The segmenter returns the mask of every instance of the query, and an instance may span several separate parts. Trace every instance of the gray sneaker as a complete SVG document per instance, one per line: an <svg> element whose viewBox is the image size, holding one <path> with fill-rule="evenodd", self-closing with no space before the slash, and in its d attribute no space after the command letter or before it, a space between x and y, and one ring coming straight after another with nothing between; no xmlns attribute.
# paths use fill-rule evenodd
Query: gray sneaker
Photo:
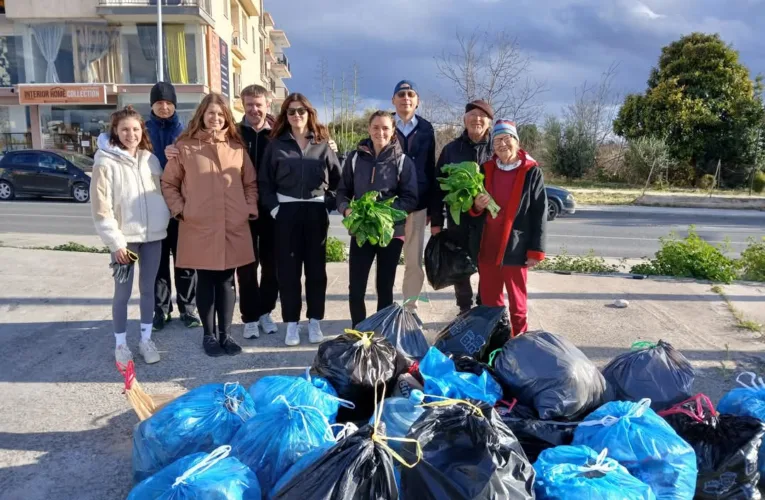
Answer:
<svg viewBox="0 0 765 500"><path fill-rule="evenodd" d="M127 366L128 362L133 359L132 353L127 345L123 344L116 347L115 350L115 356L116 362L121 364Z"/></svg>
<svg viewBox="0 0 765 500"><path fill-rule="evenodd" d="M156 363L160 361L160 356L155 345L153 341L150 340L146 341L141 341L139 344L139 351L143 358L146 364L152 364Z"/></svg>

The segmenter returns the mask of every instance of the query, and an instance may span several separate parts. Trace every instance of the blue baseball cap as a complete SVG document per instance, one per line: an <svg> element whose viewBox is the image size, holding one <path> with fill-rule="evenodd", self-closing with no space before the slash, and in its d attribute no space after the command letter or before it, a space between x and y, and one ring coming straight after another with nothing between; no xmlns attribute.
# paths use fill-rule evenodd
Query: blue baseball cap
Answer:
<svg viewBox="0 0 765 500"><path fill-rule="evenodd" d="M409 80L402 80L396 84L393 95L395 95L401 90L411 90L418 94L416 87L413 81Z"/></svg>

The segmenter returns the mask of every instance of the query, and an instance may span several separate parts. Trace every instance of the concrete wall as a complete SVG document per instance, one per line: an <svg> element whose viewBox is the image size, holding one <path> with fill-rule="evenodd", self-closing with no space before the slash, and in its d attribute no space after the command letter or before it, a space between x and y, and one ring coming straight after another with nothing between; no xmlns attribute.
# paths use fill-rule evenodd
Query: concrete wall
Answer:
<svg viewBox="0 0 765 500"><path fill-rule="evenodd" d="M37 21L46 20L88 18L98 18L97 11L98 0L10 0L6 2L6 17L9 19L33 19Z"/></svg>

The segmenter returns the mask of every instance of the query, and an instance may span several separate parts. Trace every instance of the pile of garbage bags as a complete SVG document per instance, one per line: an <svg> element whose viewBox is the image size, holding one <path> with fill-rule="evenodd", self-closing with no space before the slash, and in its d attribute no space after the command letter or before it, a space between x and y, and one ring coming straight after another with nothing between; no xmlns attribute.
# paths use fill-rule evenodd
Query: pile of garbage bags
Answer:
<svg viewBox="0 0 765 500"><path fill-rule="evenodd" d="M459 316L429 345L419 323L400 305L394 304L361 322L370 330L348 330L321 343L311 366L298 376L264 376L246 389L237 383L203 385L173 400L136 425L133 438L133 474L136 484L128 499L296 499L300 500L457 499L480 500L509 499L761 499L758 488L765 463L761 449L765 428L765 382L753 374L745 374L715 409L708 397L693 392L694 371L687 359L667 342L640 343L613 359L602 371L563 335L541 330L511 337L505 309L479 306Z"/></svg>

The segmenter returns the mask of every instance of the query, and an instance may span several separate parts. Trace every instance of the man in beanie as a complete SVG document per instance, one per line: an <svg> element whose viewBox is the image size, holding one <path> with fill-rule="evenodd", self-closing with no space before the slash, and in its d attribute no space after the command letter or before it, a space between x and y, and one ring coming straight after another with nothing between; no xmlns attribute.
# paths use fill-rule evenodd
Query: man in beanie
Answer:
<svg viewBox="0 0 765 500"><path fill-rule="evenodd" d="M405 266L403 285L403 294L405 298L417 297L421 293L425 278L423 267L424 241L426 226L428 222L427 214L431 201L432 188L435 181L435 152L436 148L435 133L432 125L426 120L415 113L419 103L419 96L414 83L410 80L402 80L395 86L392 101L396 110L394 117L398 141L403 151L415 164L418 189L418 204L415 210L409 214L406 220L403 251ZM412 312L416 312L417 304L416 300L406 305Z"/></svg>
<svg viewBox="0 0 765 500"><path fill-rule="evenodd" d="M151 116L145 123L155 153L163 170L167 163L165 148L174 143L183 130L183 126L180 121L176 112L177 99L175 90L172 84L165 82L157 82L150 91ZM170 273L170 255L176 260L179 222L171 217L168 227L167 238L163 240L160 264L155 283L155 312L153 322L153 330L162 330L171 318L172 308L172 283ZM174 266L176 298L181 320L187 328L201 326L195 304L196 284L196 272L191 269L182 269Z"/></svg>
<svg viewBox="0 0 765 500"><path fill-rule="evenodd" d="M483 306L504 306L504 288L508 294L508 304L513 337L527 331L527 271L545 258L545 235L547 215L547 202L542 170L534 159L520 148L519 139L515 123L508 120L497 120L492 131L493 157L484 164L485 186L489 194L481 194L476 197L470 215L483 219L484 225L482 233L478 258L479 276L479 293ZM484 214L491 197L501 208L496 218Z"/></svg>
<svg viewBox="0 0 765 500"><path fill-rule="evenodd" d="M465 128L460 136L445 146L440 155L436 167L436 178L446 176L441 172L444 165L466 162L475 162L480 166L492 157L489 140L494 111L491 105L483 100L475 100L466 105L463 120ZM452 218L445 206L444 198L446 194L440 187L440 183L434 179L432 203L429 214L431 218L431 235L440 233L445 222L450 235L458 245L467 250L473 259L477 261L481 232L480 220L470 217L461 217L458 225ZM454 286L456 302L461 314L473 307L473 291L469 277ZM480 297L475 301L480 305Z"/></svg>

